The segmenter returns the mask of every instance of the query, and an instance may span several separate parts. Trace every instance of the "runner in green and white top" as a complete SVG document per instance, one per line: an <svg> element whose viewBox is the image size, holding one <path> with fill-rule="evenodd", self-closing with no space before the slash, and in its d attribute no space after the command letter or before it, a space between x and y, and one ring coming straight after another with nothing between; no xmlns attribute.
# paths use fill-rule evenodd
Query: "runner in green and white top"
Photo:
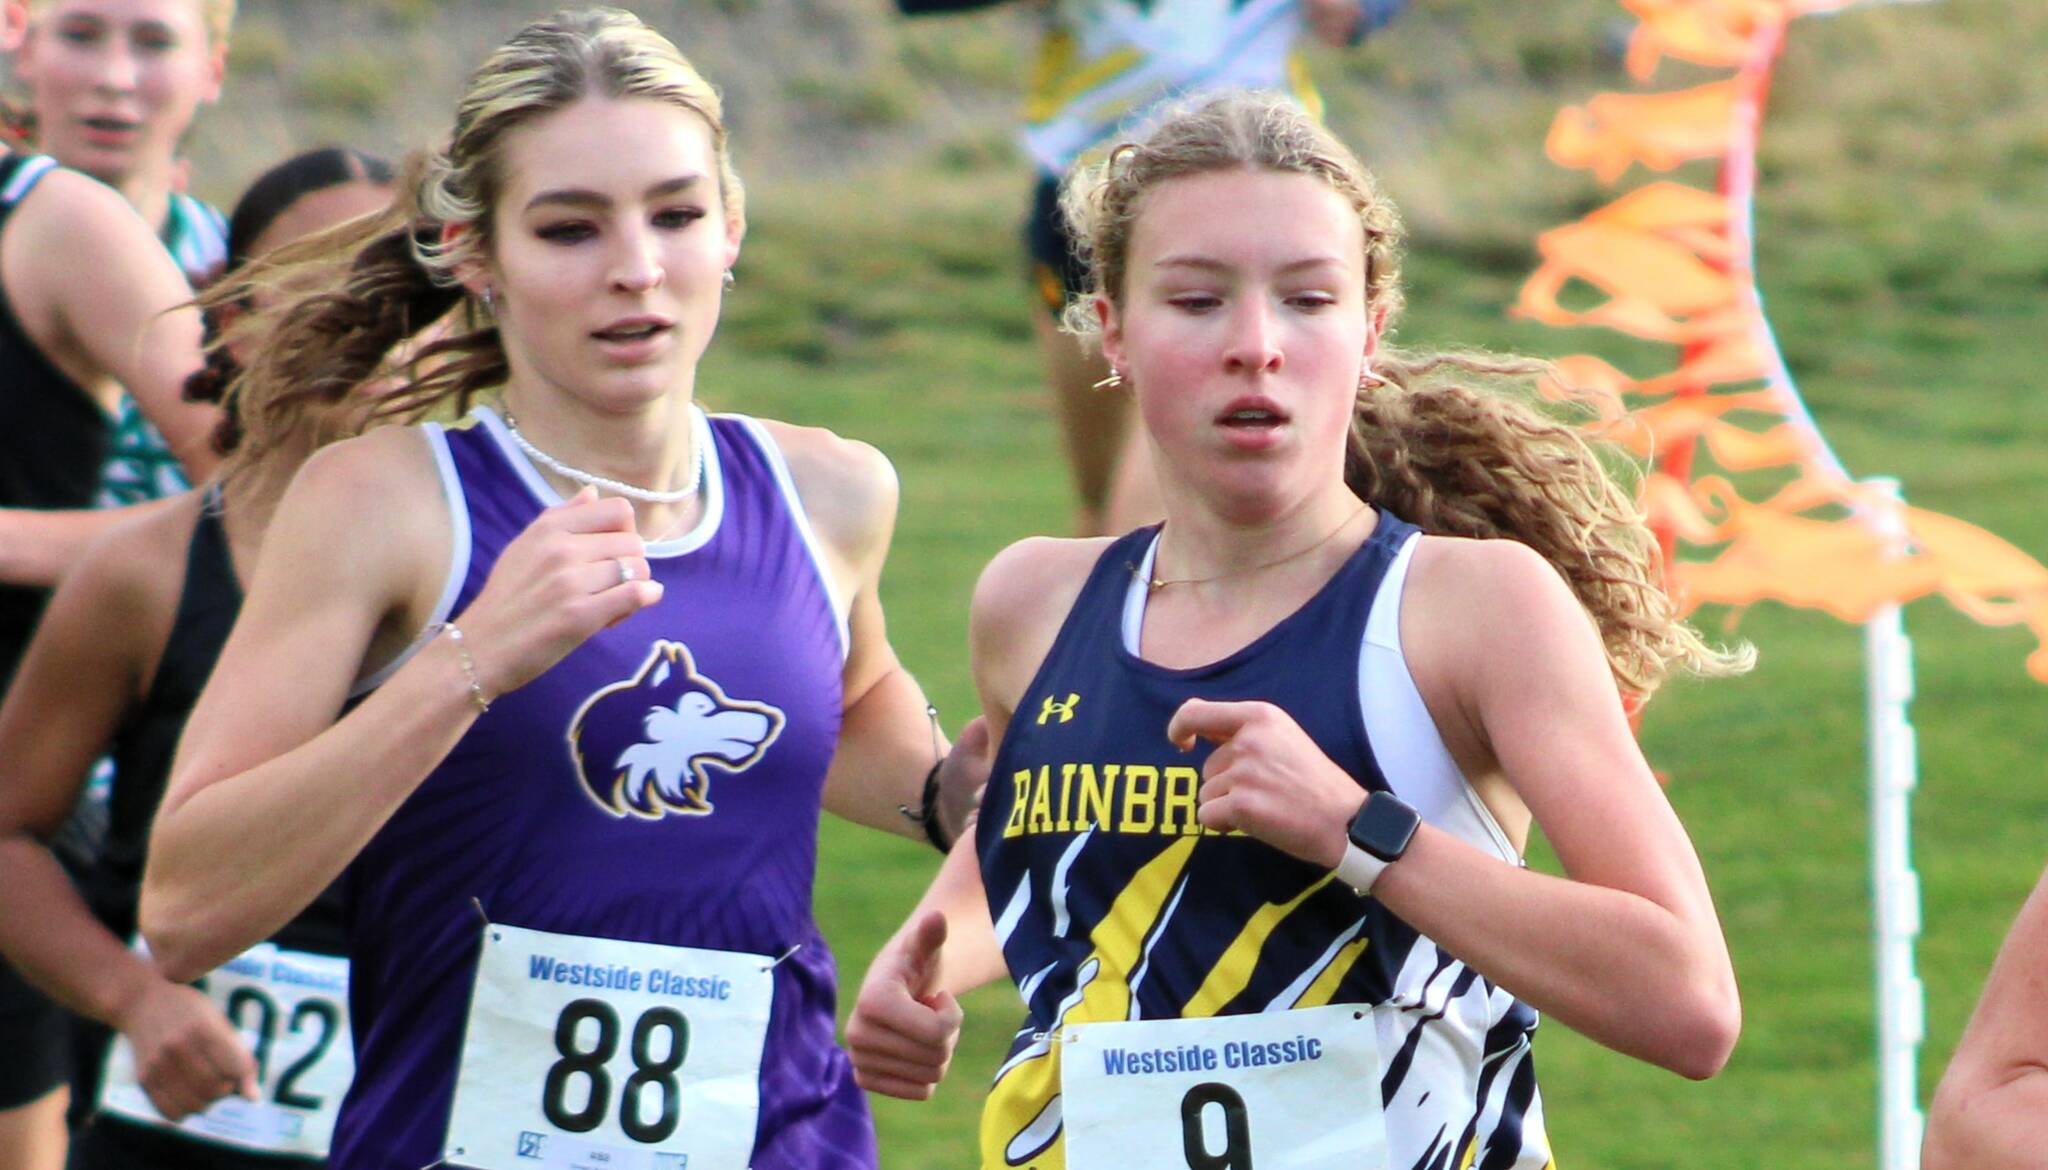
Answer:
<svg viewBox="0 0 2048 1170"><path fill-rule="evenodd" d="M69 199L27 197L14 221L6 297L32 349L83 394L65 402L101 465L62 469L76 481L107 475L107 456L126 446L166 448L192 477L209 473L217 459L209 443L218 412L182 401L180 372L198 366L196 315L188 311L166 316L181 296L159 286L180 283L126 246L129 208L170 247L203 255L206 219L182 194L177 147L201 104L218 99L234 0L7 0L0 7L0 48L12 52L12 75L28 90L30 109L18 119L38 150L116 190L129 207L104 210L95 185L61 171L36 185L45 192L76 179ZM0 1092L0 1165L23 1170L53 1170L64 1162L66 1106L56 1008L0 969L0 1047L10 1068L31 1070ZM6 498L0 578L18 585L48 585L108 523L105 512L69 511L95 499L83 493L10 493ZM138 415L134 395L166 434L116 437L108 432L124 412ZM139 469L123 478L158 486L159 475ZM119 364L79 358L119 354ZM48 271L58 256L74 271ZM67 238L75 243L61 251L48 245ZM109 237L78 245L78 236ZM25 257L43 257L43 272Z"/></svg>
<svg viewBox="0 0 2048 1170"><path fill-rule="evenodd" d="M105 465L97 502L99 507L119 507L159 499L187 490L191 485L184 468L156 426L150 422L132 396L123 394L114 419L109 457ZM219 274L227 256L226 220L216 208L188 194L173 193L160 236L190 283L199 289Z"/></svg>
<svg viewBox="0 0 2048 1170"><path fill-rule="evenodd" d="M179 146L200 108L219 97L235 3L231 0L0 0L11 36L22 36L12 72L28 94L28 109L15 116L35 149L118 190L169 250L189 283L197 285L217 272L224 259L224 224L217 211L183 192ZM101 509L157 500L210 471L219 456L209 447L216 413L145 386L139 398L120 396L107 406L108 449L94 503ZM92 512L32 512L0 510L0 582L47 588L112 519Z"/></svg>

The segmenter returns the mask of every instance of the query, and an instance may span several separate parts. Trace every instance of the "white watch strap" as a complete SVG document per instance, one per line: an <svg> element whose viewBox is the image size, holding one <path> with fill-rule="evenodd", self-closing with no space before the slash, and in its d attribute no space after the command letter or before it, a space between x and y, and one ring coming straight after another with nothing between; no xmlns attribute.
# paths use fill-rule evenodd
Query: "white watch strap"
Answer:
<svg viewBox="0 0 2048 1170"><path fill-rule="evenodd" d="M1335 869L1335 876L1361 896L1367 896L1378 878L1390 863L1373 856L1355 843L1347 841L1345 853Z"/></svg>

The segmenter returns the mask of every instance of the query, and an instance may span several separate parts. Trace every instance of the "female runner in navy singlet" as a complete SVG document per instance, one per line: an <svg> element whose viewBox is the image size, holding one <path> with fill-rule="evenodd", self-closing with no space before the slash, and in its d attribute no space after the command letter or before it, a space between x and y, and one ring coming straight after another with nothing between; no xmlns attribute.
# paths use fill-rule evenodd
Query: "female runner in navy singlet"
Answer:
<svg viewBox="0 0 2048 1170"><path fill-rule="evenodd" d="M223 428L224 471L216 482L97 541L60 586L0 710L0 741L20 745L0 758L0 950L38 988L79 1014L73 1086L81 1117L67 1164L74 1170L236 1170L317 1164L350 1070L341 910L327 895L227 971L208 973L203 992L166 979L147 957L130 951L145 845L179 732L231 626L271 510L294 472L321 439L344 429L319 412L287 419L288 434L254 436L255 458L237 458L238 427ZM228 257L237 268L295 239L385 207L391 199L391 175L383 162L329 147L293 157L258 178L234 210ZM68 876L50 847L96 756L105 751L116 760L109 831L100 850ZM219 322L273 295L245 272L208 294ZM235 370L231 344L215 348L193 396L211 402ZM219 1098L239 1092L253 1097L210 1108Z"/></svg>
<svg viewBox="0 0 2048 1170"><path fill-rule="evenodd" d="M381 401L396 416L481 400L465 425L384 426L313 455L278 507L237 626L189 723L157 821L142 892L141 928L163 970L179 979L213 968L271 933L344 872L357 1063L329 1158L343 1170L589 1164L821 1170L875 1166L873 1125L834 1032L834 965L810 914L819 809L909 835L929 776L974 781L970 751L941 776L923 694L889 649L876 590L893 521L897 485L881 454L823 431L700 410L695 379L741 245L745 215L715 92L668 41L625 12L598 9L535 21L498 50L469 78L447 146L401 188L401 205L276 311L246 377L267 410L345 394L377 372L384 353L461 303L474 326L424 348L418 377Z"/></svg>
<svg viewBox="0 0 2048 1170"><path fill-rule="evenodd" d="M1552 1164L1530 1045L1540 1010L1616 1049L1696 1078L1714 1074L1733 1046L1740 1015L1730 961L1694 850L1638 750L1623 708L1676 667L1728 674L1747 658L1705 647L1655 585L1654 542L1575 431L1509 399L1464 390L1452 378L1537 369L1534 362L1399 354L1379 341L1400 300L1395 212L1351 153L1284 98L1237 93L1181 110L1070 182L1066 207L1089 243L1094 290L1073 313L1136 397L1168 518L1117 540L1030 540L1001 553L981 579L970 620L975 676L998 748L973 850L956 848L917 914L870 966L847 1035L863 1085L920 1098L944 1070L959 1018L953 994L1008 970L1029 1009L982 1114L981 1166L1079 1170L1257 1166L1536 1169ZM1521 867L1532 821L1557 849L1565 879Z"/></svg>

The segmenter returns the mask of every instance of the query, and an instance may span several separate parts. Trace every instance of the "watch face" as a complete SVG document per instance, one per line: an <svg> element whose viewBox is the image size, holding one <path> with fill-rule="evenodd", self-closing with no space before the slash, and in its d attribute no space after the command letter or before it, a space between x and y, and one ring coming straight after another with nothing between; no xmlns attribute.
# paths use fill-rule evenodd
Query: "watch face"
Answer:
<svg viewBox="0 0 2048 1170"><path fill-rule="evenodd" d="M1351 840L1366 852L1383 861L1394 861L1404 853L1420 821L1419 813L1387 792L1378 792L1370 796L1353 822L1349 834Z"/></svg>

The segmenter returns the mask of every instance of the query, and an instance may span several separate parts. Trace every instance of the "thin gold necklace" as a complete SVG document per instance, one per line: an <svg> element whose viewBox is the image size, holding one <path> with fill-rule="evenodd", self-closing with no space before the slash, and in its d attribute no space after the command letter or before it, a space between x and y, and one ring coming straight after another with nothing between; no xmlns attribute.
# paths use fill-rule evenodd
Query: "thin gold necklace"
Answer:
<svg viewBox="0 0 2048 1170"><path fill-rule="evenodd" d="M1128 565L1132 575L1145 580L1149 590L1155 591L1169 586L1205 584L1258 572L1285 564L1307 556L1327 544L1350 526L1352 522L1366 511L1366 505L1360 504L1358 508L1346 516L1338 526L1311 544L1272 560L1249 566L1205 577L1162 579L1155 576L1146 577L1134 563ZM1163 542L1163 525L1161 537Z"/></svg>

